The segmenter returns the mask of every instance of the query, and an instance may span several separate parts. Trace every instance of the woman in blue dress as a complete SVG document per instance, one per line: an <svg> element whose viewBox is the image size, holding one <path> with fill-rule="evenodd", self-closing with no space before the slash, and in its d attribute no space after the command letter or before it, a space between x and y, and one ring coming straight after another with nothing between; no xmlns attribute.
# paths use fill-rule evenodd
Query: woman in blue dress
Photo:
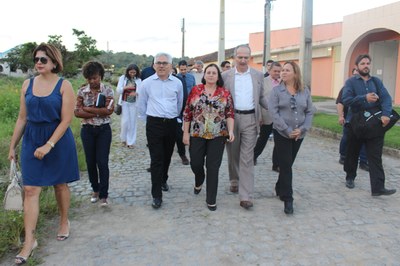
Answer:
<svg viewBox="0 0 400 266"><path fill-rule="evenodd" d="M24 193L24 215L25 241L22 249L15 259L17 265L25 263L31 254L33 249L37 247L37 241L35 235L39 212L39 198L42 186L54 186L55 195L59 209L60 217L57 240L62 241L69 237L70 225L68 218L68 214L70 203L70 191L67 183L79 180L79 170L75 142L72 132L69 127L74 115L74 92L70 82L59 77L58 73L63 70L62 56L59 50L53 45L42 43L33 51L33 58L38 76L25 80L22 86L21 92L19 113L10 145L9 160L16 160L16 151L19 141L23 137L21 152L21 162Z"/></svg>

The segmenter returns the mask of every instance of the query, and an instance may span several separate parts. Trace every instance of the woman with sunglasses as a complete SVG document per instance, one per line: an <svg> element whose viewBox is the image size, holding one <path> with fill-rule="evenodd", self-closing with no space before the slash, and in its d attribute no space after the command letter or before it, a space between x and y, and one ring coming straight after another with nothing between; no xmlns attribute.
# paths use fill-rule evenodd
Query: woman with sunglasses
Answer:
<svg viewBox="0 0 400 266"><path fill-rule="evenodd" d="M306 132L310 129L312 123L313 113L313 107L309 88L304 88L302 83L300 69L296 63L291 61L284 64L281 73L281 84L274 88L270 96L268 108L271 117L273 121L274 135L274 140L277 151L277 157L280 170L278 180L275 187L276 194L284 203L284 212L287 214L292 214L293 210L292 167Z"/></svg>
<svg viewBox="0 0 400 266"><path fill-rule="evenodd" d="M25 241L22 249L15 259L17 265L24 264L37 246L37 242L35 234L39 211L39 198L42 186L54 186L55 195L59 209L60 217L57 240L62 241L69 237L70 229L68 214L70 203L70 191L67 183L79 180L79 172L75 141L71 130L69 126L73 118L74 98L75 98L73 88L69 82L57 76L63 69L62 57L60 52L54 45L41 43L33 52L33 58L38 76L24 81L22 85L19 114L11 141L9 155L9 160L16 160L16 148L23 135L23 141L21 151L21 161L24 192L24 215Z"/></svg>
<svg viewBox="0 0 400 266"><path fill-rule="evenodd" d="M195 176L194 194L199 194L205 179L207 176L206 197L207 208L211 211L215 211L217 207L216 202L218 183L218 175L223 155L226 140L233 143L234 139L233 131L234 125L234 113L233 100L229 91L223 87L224 83L219 69L216 64L210 64L205 69L201 84L194 86L188 97L184 112L184 117L183 144L189 145L190 161L191 168ZM204 162L206 167L206 174L204 170Z"/></svg>
<svg viewBox="0 0 400 266"><path fill-rule="evenodd" d="M134 148L136 141L137 127L136 129L137 121L137 108L136 104L137 90L141 81L140 76L140 72L138 66L134 64L130 64L127 68L125 74L120 77L117 87L117 91L120 95L119 99L119 103L122 104L121 123L121 131L120 136L123 146L127 146L129 148Z"/></svg>
<svg viewBox="0 0 400 266"><path fill-rule="evenodd" d="M109 165L108 167L110 149L112 138L112 133L110 125L111 119L111 115L114 109L114 94L112 86L102 83L105 72L104 66L100 62L94 61L89 61L83 66L82 70L83 76L87 79L87 84L83 86L78 90L75 111L75 117L82 118L81 125L81 137L84 150L89 178L93 191L90 201L94 203L100 200L100 206L104 207L108 206L109 172Z"/></svg>

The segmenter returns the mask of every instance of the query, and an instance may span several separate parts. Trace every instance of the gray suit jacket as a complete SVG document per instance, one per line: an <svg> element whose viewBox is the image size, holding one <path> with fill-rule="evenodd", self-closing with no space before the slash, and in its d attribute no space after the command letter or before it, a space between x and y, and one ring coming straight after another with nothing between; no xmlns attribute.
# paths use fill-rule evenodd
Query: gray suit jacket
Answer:
<svg viewBox="0 0 400 266"><path fill-rule="evenodd" d="M257 123L257 134L259 133L259 129L260 125L259 125L258 121L260 121L261 115L260 105L266 109L268 109L267 105L268 103L267 97L264 93L264 77L263 73L250 67L250 74L252 78L253 90L254 101L255 107L255 114ZM224 87L230 91L233 98L233 102L235 103L235 74L236 68L232 68L231 70L226 71L222 73L222 77L224 81Z"/></svg>

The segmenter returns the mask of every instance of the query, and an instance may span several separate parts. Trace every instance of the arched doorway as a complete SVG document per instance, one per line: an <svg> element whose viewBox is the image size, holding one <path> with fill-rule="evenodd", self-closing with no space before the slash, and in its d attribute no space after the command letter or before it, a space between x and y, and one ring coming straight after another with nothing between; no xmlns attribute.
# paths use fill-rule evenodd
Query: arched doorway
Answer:
<svg viewBox="0 0 400 266"><path fill-rule="evenodd" d="M355 40L351 47L354 48L349 50L348 55L349 60L345 60L348 62L348 76L350 75L350 71L354 66L355 58L360 54L368 54L372 57L371 71L371 75L378 77L382 80L393 100L396 98L396 93L400 93L396 89L397 85L400 83L399 54L400 34L396 31L385 29L375 29L365 33Z"/></svg>

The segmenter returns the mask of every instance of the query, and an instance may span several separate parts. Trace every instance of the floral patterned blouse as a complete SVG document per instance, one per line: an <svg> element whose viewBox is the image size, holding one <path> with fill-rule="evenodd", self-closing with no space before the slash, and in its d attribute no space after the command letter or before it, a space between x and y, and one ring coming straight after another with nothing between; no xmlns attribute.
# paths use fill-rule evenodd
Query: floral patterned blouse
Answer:
<svg viewBox="0 0 400 266"><path fill-rule="evenodd" d="M105 106L109 106L112 99L113 101L114 93L112 87L108 85L101 83L100 86L100 90L94 93L90 90L90 86L88 84L80 88L77 93L77 99L75 109L80 109L84 107L90 106L94 106L96 100L99 93L101 93L106 96L106 101ZM111 122L111 116L105 116L103 117L96 117L84 119L83 118L81 124L99 125L106 124ZM113 109L113 103L111 103Z"/></svg>
<svg viewBox="0 0 400 266"><path fill-rule="evenodd" d="M233 99L229 91L222 87L217 87L213 95L210 97L206 95L204 84L200 84L193 87L188 97L184 112L183 118L185 122L190 122L190 136L195 137L200 137L206 139L212 139L221 136L228 136L229 134L227 124L227 118L234 118L234 112Z"/></svg>

